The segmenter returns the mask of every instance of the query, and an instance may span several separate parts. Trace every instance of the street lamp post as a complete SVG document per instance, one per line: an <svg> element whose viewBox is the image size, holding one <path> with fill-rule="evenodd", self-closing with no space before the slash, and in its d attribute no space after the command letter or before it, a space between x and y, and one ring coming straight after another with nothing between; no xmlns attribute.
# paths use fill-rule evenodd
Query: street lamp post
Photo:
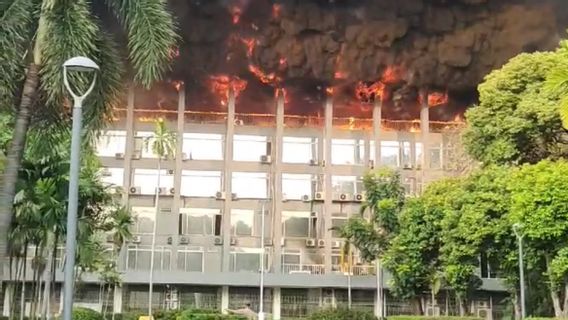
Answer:
<svg viewBox="0 0 568 320"><path fill-rule="evenodd" d="M91 85L84 94L80 95L76 94L71 87L68 81L68 71L89 72L93 72L99 70L98 65L89 58L78 56L65 61L63 65L63 74L65 87L74 100L72 119L72 134L70 162L68 205L67 221L66 254L66 260L64 272L64 290L63 313L63 320L72 320L73 293L75 260L77 235L77 221L79 182L80 154L82 119L82 101L89 95L93 89L96 81L96 72L94 75Z"/></svg>
<svg viewBox="0 0 568 320"><path fill-rule="evenodd" d="M513 231L518 241L519 268L520 278L520 289L521 311L521 320L526 318L525 295L524 267L523 258L523 246L522 242L524 235L521 230L522 228L522 224L516 223L513 226Z"/></svg>
<svg viewBox="0 0 568 320"><path fill-rule="evenodd" d="M258 320L265 320L264 313L264 267L265 261L264 263L265 255L265 205L263 202L261 212L261 243L260 266L260 300L258 316Z"/></svg>

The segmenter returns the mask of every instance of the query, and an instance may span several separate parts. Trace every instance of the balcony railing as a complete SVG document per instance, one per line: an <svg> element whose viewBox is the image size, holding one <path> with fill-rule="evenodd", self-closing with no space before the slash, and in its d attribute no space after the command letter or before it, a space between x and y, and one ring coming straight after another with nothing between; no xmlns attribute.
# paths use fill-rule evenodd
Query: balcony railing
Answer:
<svg viewBox="0 0 568 320"><path fill-rule="evenodd" d="M285 274L305 274L320 275L325 274L325 266L322 264L283 264L282 267L282 272Z"/></svg>
<svg viewBox="0 0 568 320"><path fill-rule="evenodd" d="M364 276L375 275L375 267L371 265L353 265L355 266L351 266L351 272L350 272L352 276ZM342 274L347 276L349 273L348 268L344 266L337 265L333 265L332 268L333 272L338 274Z"/></svg>

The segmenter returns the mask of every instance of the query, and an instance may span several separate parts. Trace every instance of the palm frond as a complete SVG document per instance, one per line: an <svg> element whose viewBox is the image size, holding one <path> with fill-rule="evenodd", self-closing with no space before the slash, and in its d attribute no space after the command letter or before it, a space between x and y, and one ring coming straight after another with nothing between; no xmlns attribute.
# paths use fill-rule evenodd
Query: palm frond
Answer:
<svg viewBox="0 0 568 320"><path fill-rule="evenodd" d="M174 22L171 14L168 12L166 2L162 0L107 0L107 2L123 25L127 31L128 37L129 59L135 71L135 81L148 88L155 81L161 79L162 75L168 68L171 57L171 51L176 44L177 38Z"/></svg>
<svg viewBox="0 0 568 320"><path fill-rule="evenodd" d="M563 55L563 59L553 68L547 76L544 88L549 91L553 93L558 95L560 99L559 106L559 111L564 127L568 128L568 56Z"/></svg>
<svg viewBox="0 0 568 320"><path fill-rule="evenodd" d="M0 75L0 108L7 107L13 103L18 86L23 80L25 60L28 45L33 34L32 29L33 19L37 1L33 0L14 0L6 2L1 8L0 23Z"/></svg>

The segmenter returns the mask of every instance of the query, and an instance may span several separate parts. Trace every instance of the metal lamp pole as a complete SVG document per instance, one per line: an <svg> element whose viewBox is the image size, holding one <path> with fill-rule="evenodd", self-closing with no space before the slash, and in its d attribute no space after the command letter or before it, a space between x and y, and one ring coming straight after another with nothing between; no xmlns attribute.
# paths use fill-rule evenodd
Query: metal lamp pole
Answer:
<svg viewBox="0 0 568 320"><path fill-rule="evenodd" d="M521 311L521 320L526 318L525 295L525 286L524 273L523 250L523 246L522 242L524 235L521 231L522 228L522 224L517 223L513 225L513 230L518 241L519 264L520 280L520 289Z"/></svg>
<svg viewBox="0 0 568 320"><path fill-rule="evenodd" d="M75 93L68 82L68 71L91 72L99 70L98 66L95 62L88 58L79 56L67 60L63 65L63 71L64 83L67 90L73 98L74 102L72 118L72 139L71 144L70 167L67 222L66 253L66 261L64 271L64 290L63 313L63 320L72 320L73 293L75 260L76 250L77 234L79 178L81 137L82 117L82 101L89 95L93 89L96 81L96 72L94 75L91 85L84 94L80 96Z"/></svg>
<svg viewBox="0 0 568 320"><path fill-rule="evenodd" d="M258 320L264 320L264 275L265 243L265 206L263 202L261 212L261 244L260 267L260 302L258 316Z"/></svg>

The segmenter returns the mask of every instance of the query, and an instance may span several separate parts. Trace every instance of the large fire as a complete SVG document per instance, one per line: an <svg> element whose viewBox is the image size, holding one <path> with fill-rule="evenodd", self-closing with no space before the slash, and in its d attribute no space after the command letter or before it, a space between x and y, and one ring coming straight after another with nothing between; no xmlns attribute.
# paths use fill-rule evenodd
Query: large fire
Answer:
<svg viewBox="0 0 568 320"><path fill-rule="evenodd" d="M225 105L228 98L229 91L232 90L234 94L235 100L239 96L242 91L246 89L247 85L247 82L237 77L232 77L225 75L215 75L210 77L210 83L209 87L212 93L219 97L221 104Z"/></svg>
<svg viewBox="0 0 568 320"><path fill-rule="evenodd" d="M428 95L428 106L433 107L447 104L448 100L448 96L447 92L433 92L429 94Z"/></svg>
<svg viewBox="0 0 568 320"><path fill-rule="evenodd" d="M381 81L384 84L394 84L398 83L401 79L403 75L404 71L402 67L394 66L388 66L386 67L382 74Z"/></svg>
<svg viewBox="0 0 568 320"><path fill-rule="evenodd" d="M358 100L364 103L371 103L378 99L384 100L385 92L385 85L380 81L369 84L361 81L355 86L355 93Z"/></svg>

